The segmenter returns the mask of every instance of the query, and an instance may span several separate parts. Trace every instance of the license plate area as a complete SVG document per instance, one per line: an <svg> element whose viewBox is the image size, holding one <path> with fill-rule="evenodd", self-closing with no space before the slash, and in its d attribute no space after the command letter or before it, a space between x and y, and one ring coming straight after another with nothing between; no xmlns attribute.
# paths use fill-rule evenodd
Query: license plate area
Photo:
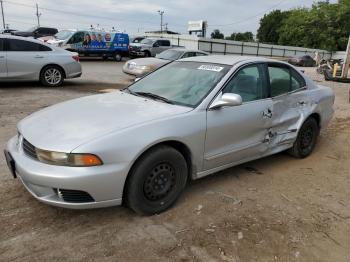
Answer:
<svg viewBox="0 0 350 262"><path fill-rule="evenodd" d="M13 158L9 152L5 151L4 150L5 157L8 167L9 168L11 173L14 178L17 178L16 171L15 162Z"/></svg>

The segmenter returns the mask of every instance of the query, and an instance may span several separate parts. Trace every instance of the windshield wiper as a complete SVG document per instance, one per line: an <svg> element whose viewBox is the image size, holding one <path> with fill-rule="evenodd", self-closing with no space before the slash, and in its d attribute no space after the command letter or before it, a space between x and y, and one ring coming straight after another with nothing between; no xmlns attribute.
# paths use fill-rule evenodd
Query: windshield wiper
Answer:
<svg viewBox="0 0 350 262"><path fill-rule="evenodd" d="M164 97L148 92L134 92L134 94L146 97L152 98L158 100L160 100L169 104L173 104L175 103L170 100Z"/></svg>

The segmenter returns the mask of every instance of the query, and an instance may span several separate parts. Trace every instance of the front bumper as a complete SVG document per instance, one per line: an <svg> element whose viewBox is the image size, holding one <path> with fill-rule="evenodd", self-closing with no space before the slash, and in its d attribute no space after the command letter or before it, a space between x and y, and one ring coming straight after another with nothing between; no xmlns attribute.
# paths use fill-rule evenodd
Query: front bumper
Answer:
<svg viewBox="0 0 350 262"><path fill-rule="evenodd" d="M145 52L143 51L129 51L129 56L134 57L143 57L145 56Z"/></svg>
<svg viewBox="0 0 350 262"><path fill-rule="evenodd" d="M25 155L17 137L13 137L8 143L5 151L9 152L15 163L15 173L25 187L35 198L44 203L56 206L75 209L79 209L96 208L119 205L122 203L122 197L124 185L127 174L127 167L119 164L107 164L95 167L70 167L49 165L40 162ZM78 203L65 201L59 193L57 189L81 191L88 193L94 200L90 202L82 202Z"/></svg>
<svg viewBox="0 0 350 262"><path fill-rule="evenodd" d="M80 63L78 62L72 62L65 66L66 77L67 79L76 78L80 77L82 74L82 67Z"/></svg>

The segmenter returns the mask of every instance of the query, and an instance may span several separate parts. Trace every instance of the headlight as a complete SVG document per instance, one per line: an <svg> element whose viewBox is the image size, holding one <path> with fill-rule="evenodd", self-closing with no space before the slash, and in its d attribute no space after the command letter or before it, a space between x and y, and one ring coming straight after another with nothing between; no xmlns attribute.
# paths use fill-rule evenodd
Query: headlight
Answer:
<svg viewBox="0 0 350 262"><path fill-rule="evenodd" d="M135 68L136 69L145 71L149 71L153 70L153 67L148 65L142 65L144 66L140 65L136 65Z"/></svg>
<svg viewBox="0 0 350 262"><path fill-rule="evenodd" d="M36 149L37 156L39 160L40 161L44 163L55 165L70 166L79 167L94 166L98 166L103 164L99 157L95 155L91 154L70 154L66 153L49 151L38 149Z"/></svg>

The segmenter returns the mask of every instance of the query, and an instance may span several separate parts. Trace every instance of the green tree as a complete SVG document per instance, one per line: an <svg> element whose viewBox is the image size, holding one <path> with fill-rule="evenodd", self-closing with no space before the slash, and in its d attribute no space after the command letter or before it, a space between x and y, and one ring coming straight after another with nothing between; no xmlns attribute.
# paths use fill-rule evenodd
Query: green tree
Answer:
<svg viewBox="0 0 350 262"><path fill-rule="evenodd" d="M304 47L324 49L332 51L339 50L345 50L348 41L350 30L350 0L339 0L338 3L331 3L328 1L321 1L316 3L310 8L298 8L285 12L278 10L273 11L262 18L259 26L257 37L260 42Z"/></svg>
<svg viewBox="0 0 350 262"><path fill-rule="evenodd" d="M261 42L268 43L277 44L280 36L279 31L280 27L282 26L283 22L288 16L289 12L288 11L284 12L283 12L279 10L275 10L270 13L265 15L264 16L260 21L260 26L257 32L257 39Z"/></svg>
<svg viewBox="0 0 350 262"><path fill-rule="evenodd" d="M253 42L254 40L254 36L252 32L245 32L243 33L233 33L229 36L224 39L229 40L240 41L247 42Z"/></svg>
<svg viewBox="0 0 350 262"><path fill-rule="evenodd" d="M337 42L340 35L341 27L337 24L338 6L335 4L331 4L327 2L320 2L313 5L312 9L296 9L291 11L288 17L284 20L283 24L278 31L280 36L277 44L299 46L304 47L326 49L331 51L335 51L340 47Z"/></svg>
<svg viewBox="0 0 350 262"><path fill-rule="evenodd" d="M214 39L224 39L224 34L221 33L219 29L215 29L211 34L211 38Z"/></svg>

